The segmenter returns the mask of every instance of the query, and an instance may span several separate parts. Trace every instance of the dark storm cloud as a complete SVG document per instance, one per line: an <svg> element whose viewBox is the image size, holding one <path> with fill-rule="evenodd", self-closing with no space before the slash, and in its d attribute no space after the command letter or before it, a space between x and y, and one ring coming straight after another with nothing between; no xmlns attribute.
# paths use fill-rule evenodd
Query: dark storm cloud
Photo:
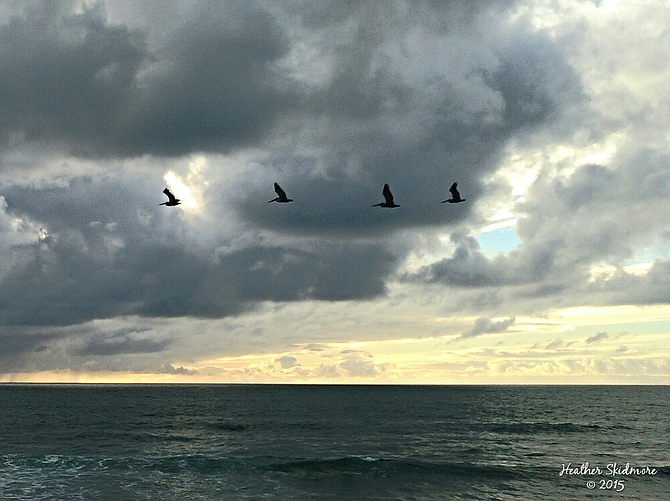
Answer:
<svg viewBox="0 0 670 501"><path fill-rule="evenodd" d="M30 364L31 359L36 358L42 358L49 353L50 349L53 344L66 337L67 333L61 332L51 329L37 329L7 326L0 324L0 373L8 373L23 369Z"/></svg>
<svg viewBox="0 0 670 501"><path fill-rule="evenodd" d="M375 0L343 0L336 2L315 2L308 0L291 0L286 3L288 10L299 13L303 23L310 28L319 29L336 26L366 14L369 18L376 19L378 23L390 28L400 20L382 16L405 11L409 13L410 19L422 18L438 31L445 31L462 23L470 23L474 17L485 9L491 9L495 14L499 14L515 3L515 0L473 0L446 2L439 0L414 0L410 2L397 1L381 3Z"/></svg>
<svg viewBox="0 0 670 501"><path fill-rule="evenodd" d="M132 180L76 178L65 187L30 188L15 186L1 190L7 202L9 213L36 221L46 230L48 236L35 243L14 247L6 257L17 261L0 280L0 325L64 325L125 315L160 317L189 316L207 318L218 318L246 311L259 301L296 301L310 299L330 301L373 298L386 292L385 280L394 269L396 257L378 244L317 243L285 247L254 244L228 253L205 249L190 240L178 212L164 210ZM144 207L152 223L144 225L136 207Z"/></svg>
<svg viewBox="0 0 670 501"><path fill-rule="evenodd" d="M483 190L480 178L494 169L506 140L542 125L580 95L579 83L553 43L545 36L488 14L505 10L495 2L403 3L354 2L331 7L289 2L285 10L299 13L297 22L310 31L325 60L314 67L326 72L325 85L292 84L293 73L273 67L303 41L288 37L288 25L252 2L200 2L180 9L164 24L109 24L102 3L76 14L40 3L0 27L4 50L0 54L0 136L9 141L46 141L61 145L75 155L132 157L147 154L178 156L195 151L226 151L239 146L258 146L281 116L287 126L280 134L302 147L319 149L319 157L302 157L273 152L267 167L283 171L296 205L285 211L268 211L255 202L265 197L257 184L241 193L240 210L246 219L262 227L304 234L373 235L393 229L454 223L467 217ZM439 71L416 80L415 69L403 67L402 49L412 50L406 37L417 29L429 39L457 32L460 42L489 54L496 63L480 64L475 60L465 75L451 82L449 57L435 63ZM389 215L369 207L380 200L382 185L388 181L401 207ZM453 208L439 205L456 179L470 203ZM481 104L500 99L500 107ZM477 87L480 96L463 91ZM490 41L479 37L487 29ZM326 171L316 173L317 163Z"/></svg>
<svg viewBox="0 0 670 501"><path fill-rule="evenodd" d="M414 243L393 230L457 224L468 218L488 188L483 180L495 170L507 144L543 128L580 99L580 83L552 40L528 27L511 25L499 2L362 2L338 3L187 2L176 8L110 3L110 23L101 4L78 13L42 2L0 25L0 141L24 152L35 146L53 145L75 156L95 157L182 156L194 151L223 152L246 147L260 154L233 175L212 162L203 212L220 215L223 228L232 218L213 192L223 188L246 225L239 240L246 243L230 247L225 229L205 229L179 209L170 212L158 207L164 186L131 173L140 162L127 162L125 171L89 178L61 179L63 186L1 186L8 213L45 229L44 237L11 246L6 258L13 263L0 276L0 326L59 326L124 316L221 318L246 312L261 302L365 300L384 295L387 281ZM415 279L474 288L540 283L555 260L555 247L538 238L530 253L515 253L509 261L486 258L468 233L454 232L455 256L422 271ZM159 352L173 348L166 340L128 334L119 338L93 337L87 345L69 345L106 363L116 355ZM341 366L324 366L322 376L338 376L338 369L353 375L371 376L382 369L364 360L349 360ZM381 200L383 183L389 183L400 208L391 211L370 207ZM267 204L277 180L295 201L287 205ZM467 204L441 204L455 180ZM277 241L254 239L259 228L276 233ZM133 12L144 13L144 21L128 20ZM199 230L211 232L211 242L198 237ZM425 54L434 45L448 50ZM301 51L316 54L302 60Z"/></svg>
<svg viewBox="0 0 670 501"><path fill-rule="evenodd" d="M208 2L174 34L174 38L159 51L160 68L141 82L149 88L142 101L130 110L130 125L120 139L118 148L128 147L130 154L182 155L194 151L225 151L232 147L248 144L259 139L294 98L278 89L278 78L270 66L287 52L288 46L281 28L268 13L256 8L252 2Z"/></svg>
<svg viewBox="0 0 670 501"><path fill-rule="evenodd" d="M107 147L105 143L116 127L120 110L124 109L134 89L134 80L141 63L147 56L145 43L141 33L129 30L122 26L110 26L105 22L101 4L80 14L74 15L62 11L53 3L44 2L36 6L27 8L24 17L14 17L0 27L0 79L2 91L0 95L0 136L4 141L14 135L29 141L37 140L62 142L74 150L89 151Z"/></svg>
<svg viewBox="0 0 670 501"><path fill-rule="evenodd" d="M14 332L9 333L5 332L0 334L0 357L15 357L23 354L45 350L45 344L59 337L57 334Z"/></svg>
<svg viewBox="0 0 670 501"><path fill-rule="evenodd" d="M400 34L403 20L399 12L399 4L371 2L344 3L336 5L319 5L309 1L299 13L304 26L333 36L338 41L331 53L336 63L332 69L327 85L306 95L305 109L320 116L327 116L335 120L340 119L364 120L383 115L385 111L406 109L411 97L412 89L405 84L401 75L391 70L388 64L379 61L379 51L390 38Z"/></svg>
<svg viewBox="0 0 670 501"><path fill-rule="evenodd" d="M90 341L85 345L73 351L73 354L80 356L107 356L123 354L131 354L154 353L164 351L170 343L170 340L154 341L150 339L134 339L130 337L113 337L111 338L104 338L94 339Z"/></svg>
<svg viewBox="0 0 670 501"><path fill-rule="evenodd" d="M482 178L496 168L504 147L510 139L536 130L582 99L579 80L547 36L518 27L518 33L510 35L504 22L491 26L493 42L487 47L475 36L464 36L463 41L487 51L496 62L480 67L474 61L465 76L448 77L449 59L437 62L438 72L420 79L385 51L390 43L402 45L410 28L423 29L428 37L438 36L431 28L417 24L411 7L403 16L391 9L392 14L371 16L368 9L360 8L354 13L359 29L373 34L363 36L355 29L332 56L334 63L330 78L322 89L309 93L299 116L307 143L320 151L319 155L272 154L265 163L266 175L274 171L276 177L262 186L255 182L241 191L240 211L245 218L259 226L300 234L318 234L372 236L395 229L454 224L465 219L484 191ZM269 211L257 202L268 195L269 188L276 179L295 201L290 207ZM385 182L389 184L399 208L389 211L370 207L382 199L381 191ZM439 202L449 198L448 187L456 180L469 203L446 207ZM398 15L397 23L403 31L388 20Z"/></svg>
<svg viewBox="0 0 670 501"><path fill-rule="evenodd" d="M0 27L0 141L14 143L23 141L55 143L75 155L96 157L107 156L133 157L149 153L168 156L181 155L194 151L223 151L258 140L292 99L278 90L277 79L269 66L287 51L284 34L272 17L249 2L203 2L181 19L172 19L178 27L160 46L150 48L143 31L107 23L103 3L74 14L47 2L27 7L23 16L14 16Z"/></svg>

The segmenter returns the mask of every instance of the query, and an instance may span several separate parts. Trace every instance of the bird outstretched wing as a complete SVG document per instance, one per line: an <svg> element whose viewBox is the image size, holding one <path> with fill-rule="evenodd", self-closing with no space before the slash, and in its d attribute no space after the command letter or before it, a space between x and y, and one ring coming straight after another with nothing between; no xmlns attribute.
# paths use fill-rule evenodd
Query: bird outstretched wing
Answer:
<svg viewBox="0 0 670 501"><path fill-rule="evenodd" d="M287 196L283 189L275 182L274 185L274 189L280 199L287 199Z"/></svg>
<svg viewBox="0 0 670 501"><path fill-rule="evenodd" d="M165 188L163 191L164 194L167 195L168 198L170 203L172 203L176 201L176 199L172 193L170 192L168 188Z"/></svg>
<svg viewBox="0 0 670 501"><path fill-rule="evenodd" d="M388 184L385 184L382 192L387 204L392 205L394 205L394 200Z"/></svg>
<svg viewBox="0 0 670 501"><path fill-rule="evenodd" d="M457 189L457 182L454 182L451 186L449 190L454 200L460 200L461 198L460 194Z"/></svg>

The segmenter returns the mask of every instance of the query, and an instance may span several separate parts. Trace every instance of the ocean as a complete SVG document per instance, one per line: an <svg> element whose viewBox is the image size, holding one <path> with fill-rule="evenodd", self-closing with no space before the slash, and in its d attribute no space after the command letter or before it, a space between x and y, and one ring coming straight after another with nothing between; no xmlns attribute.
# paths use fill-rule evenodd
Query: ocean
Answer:
<svg viewBox="0 0 670 501"><path fill-rule="evenodd" d="M604 499L670 501L670 386L343 386L255 385L46 385L0 384L0 500L107 500L111 501L170 500L580 500Z"/></svg>

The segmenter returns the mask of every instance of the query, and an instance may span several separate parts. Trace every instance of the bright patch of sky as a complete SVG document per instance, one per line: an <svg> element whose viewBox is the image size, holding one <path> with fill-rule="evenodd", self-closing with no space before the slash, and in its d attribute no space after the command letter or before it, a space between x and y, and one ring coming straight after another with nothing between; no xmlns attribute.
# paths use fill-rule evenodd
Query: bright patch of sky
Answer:
<svg viewBox="0 0 670 501"><path fill-rule="evenodd" d="M477 239L481 247L482 252L486 254L494 254L505 253L519 246L521 242L517 236L515 227L506 227L477 235Z"/></svg>

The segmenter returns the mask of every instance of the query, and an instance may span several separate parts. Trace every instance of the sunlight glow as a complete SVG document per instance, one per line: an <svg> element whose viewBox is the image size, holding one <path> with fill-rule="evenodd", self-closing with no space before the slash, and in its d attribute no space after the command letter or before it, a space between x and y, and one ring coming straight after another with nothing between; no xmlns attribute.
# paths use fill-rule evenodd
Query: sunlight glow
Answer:
<svg viewBox="0 0 670 501"><path fill-rule="evenodd" d="M181 202L181 206L185 209L197 209L198 205L192 194L191 189L184 182L180 176L172 171L168 171L164 176L165 181L172 192Z"/></svg>
<svg viewBox="0 0 670 501"><path fill-rule="evenodd" d="M622 267L626 272L638 276L642 276L646 274L652 266L653 266L654 262L643 262L634 264Z"/></svg>

